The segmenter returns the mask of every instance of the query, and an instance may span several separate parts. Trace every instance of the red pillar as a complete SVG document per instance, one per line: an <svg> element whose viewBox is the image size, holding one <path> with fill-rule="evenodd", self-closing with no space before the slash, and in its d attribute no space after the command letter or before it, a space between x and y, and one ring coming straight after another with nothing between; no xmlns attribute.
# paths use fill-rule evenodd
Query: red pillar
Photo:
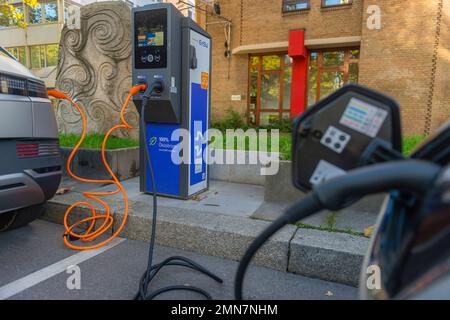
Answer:
<svg viewBox="0 0 450 320"><path fill-rule="evenodd" d="M307 51L304 42L305 30L301 29L302 30L290 30L289 35L289 42L288 55L293 59L292 72L291 102L291 119L302 113L306 108L306 99L307 77Z"/></svg>

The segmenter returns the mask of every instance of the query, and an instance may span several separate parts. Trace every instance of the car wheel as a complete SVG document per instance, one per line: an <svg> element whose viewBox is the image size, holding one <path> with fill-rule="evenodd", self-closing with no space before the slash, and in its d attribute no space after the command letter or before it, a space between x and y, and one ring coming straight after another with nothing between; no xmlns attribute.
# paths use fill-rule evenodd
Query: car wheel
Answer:
<svg viewBox="0 0 450 320"><path fill-rule="evenodd" d="M0 232L15 229L24 226L37 219L43 214L44 210L44 203L36 205L19 209L13 211L0 214Z"/></svg>

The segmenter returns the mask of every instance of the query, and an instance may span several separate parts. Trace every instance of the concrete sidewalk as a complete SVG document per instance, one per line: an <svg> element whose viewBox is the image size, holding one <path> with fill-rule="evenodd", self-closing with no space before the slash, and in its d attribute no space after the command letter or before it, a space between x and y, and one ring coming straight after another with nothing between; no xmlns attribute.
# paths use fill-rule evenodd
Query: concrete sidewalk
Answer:
<svg viewBox="0 0 450 320"><path fill-rule="evenodd" d="M212 180L208 191L202 194L195 200L186 201L159 197L158 201L157 242L162 245L238 261L255 237L271 223L267 221L255 219L255 212L262 209L282 212L284 204L268 203L264 201L264 187L260 186L231 183ZM259 252L254 259L255 264L278 270L291 272L346 284L357 285L363 256L368 244L368 239L357 235L341 232L330 232L308 228L301 228L291 225L278 232ZM127 225L121 234L124 238L139 240L148 240L150 234L152 205L151 196L138 192L138 179L131 179L124 182L130 204ZM66 194L54 197L49 203L44 219L60 223L67 208L74 203L85 199L80 192L90 189L90 191L112 191L114 186L100 186L63 182L62 187L71 185L74 189ZM123 217L124 206L121 193L111 197L104 197L105 201L110 205L115 218L115 227L118 227ZM69 220L79 219L90 215L90 208L77 208ZM322 221L317 219L317 227L321 226ZM367 227L373 221L366 221Z"/></svg>
<svg viewBox="0 0 450 320"><path fill-rule="evenodd" d="M164 197L158 197L159 206L197 210L203 212L214 213L252 218L252 219L272 221L282 214L291 203L302 196L298 190L298 198L294 195L284 196L277 200L277 195L267 195L274 187L270 185L263 186L259 185L238 183L215 180L211 180L209 190L190 200L182 200ZM335 212L324 211L300 221L304 224L314 227L342 230L351 233L362 233L364 229L374 224L377 216L376 210L367 210L363 208L374 204L366 201L361 205L352 207L341 212ZM115 185L99 185L82 183L65 177L60 187L71 187L73 192L81 192L88 191L103 192L115 190ZM121 182L125 189L129 200L140 202L152 202L151 196L139 192L139 178L134 178ZM272 193L289 193L284 186L282 190L276 190ZM119 200L124 197L120 193L110 197ZM374 199L380 204L380 199Z"/></svg>

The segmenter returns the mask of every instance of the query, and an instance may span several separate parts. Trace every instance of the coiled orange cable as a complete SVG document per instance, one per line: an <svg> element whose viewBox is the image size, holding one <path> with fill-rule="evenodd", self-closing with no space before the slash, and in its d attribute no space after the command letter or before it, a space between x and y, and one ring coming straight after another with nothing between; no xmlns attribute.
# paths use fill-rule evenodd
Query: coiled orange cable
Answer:
<svg viewBox="0 0 450 320"><path fill-rule="evenodd" d="M118 236L123 229L126 223L128 214L128 200L126 192L107 162L105 152L106 144L111 134L119 128L132 129L133 127L125 120L124 115L126 109L132 97L138 93L146 90L147 85L137 85L132 87L121 110L120 117L121 123L114 126L107 132L103 141L101 150L103 162L108 172L111 176L113 180L96 180L83 178L76 175L71 170L70 165L74 156L85 139L87 131L87 121L84 113L78 104L61 92L56 90L49 90L48 94L58 99L62 99L68 101L77 109L81 116L83 124L83 131L80 139L71 153L66 164L67 171L71 177L81 182L94 183L112 183L117 186L117 190L109 192L83 192L84 196L99 203L104 207L106 214L98 215L94 206L88 202L82 201L75 203L68 208L64 216L64 223L65 231L63 239L65 244L70 248L76 250L86 250L98 248L108 243ZM74 245L68 240L69 236L80 239L84 242L90 242L96 240L113 226L114 222L109 205L98 196L110 196L116 194L122 192L125 205L123 218L119 227L111 236L100 242L93 245L80 246ZM68 222L68 218L73 209L79 206L86 206L90 208L92 215L69 226ZM90 223L89 227L82 233L77 233L72 230L84 223ZM95 228L98 221L103 221L99 227Z"/></svg>

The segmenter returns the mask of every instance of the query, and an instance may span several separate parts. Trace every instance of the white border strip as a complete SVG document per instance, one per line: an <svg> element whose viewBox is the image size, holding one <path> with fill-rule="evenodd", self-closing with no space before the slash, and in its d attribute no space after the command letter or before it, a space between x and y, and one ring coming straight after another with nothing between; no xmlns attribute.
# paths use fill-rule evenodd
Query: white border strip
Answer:
<svg viewBox="0 0 450 320"><path fill-rule="evenodd" d="M67 270L67 268L73 265L77 265L106 251L125 241L125 238L116 238L102 247L91 250L82 251L69 257L21 278L10 283L0 287L0 300L4 300L9 298L54 276Z"/></svg>

